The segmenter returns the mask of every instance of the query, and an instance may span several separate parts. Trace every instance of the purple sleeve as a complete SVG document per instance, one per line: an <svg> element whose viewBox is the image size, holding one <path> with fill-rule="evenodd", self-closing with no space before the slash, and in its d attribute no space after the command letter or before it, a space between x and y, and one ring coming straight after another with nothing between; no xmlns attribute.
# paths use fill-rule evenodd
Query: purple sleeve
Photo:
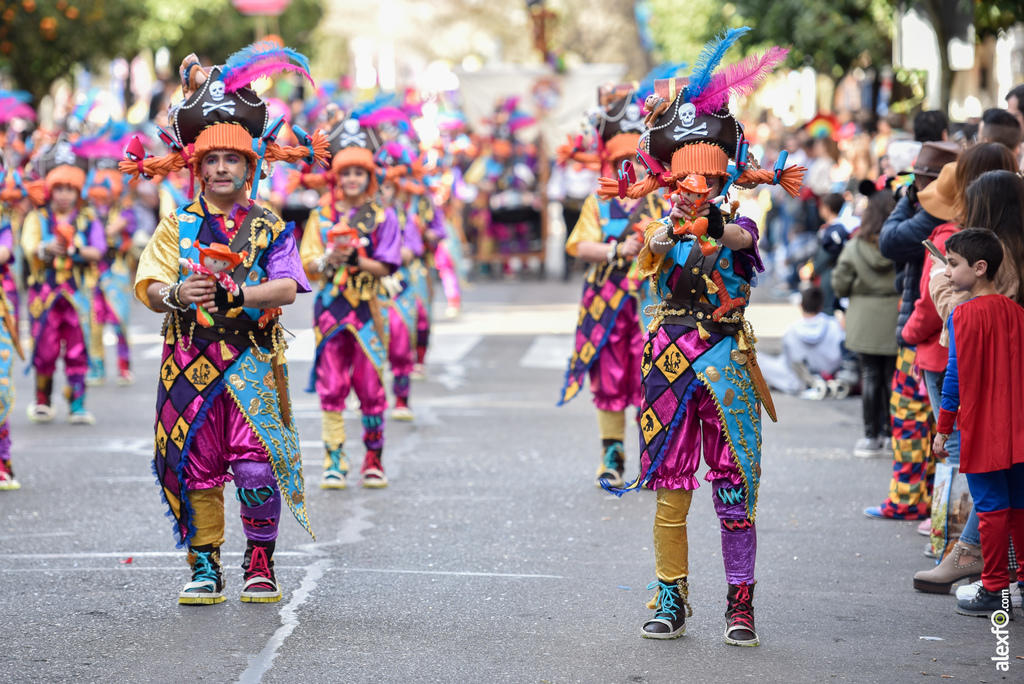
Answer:
<svg viewBox="0 0 1024 684"><path fill-rule="evenodd" d="M752 246L735 254L745 256L757 272L764 272L764 266L759 251L759 231L755 222L751 219L747 217L739 216L733 222L748 232L751 236L753 240Z"/></svg>
<svg viewBox="0 0 1024 684"><path fill-rule="evenodd" d="M290 278L297 283L297 292L302 293L312 291L300 259L293 232L289 232L279 239L272 245L267 257L266 268L267 276L271 280Z"/></svg>
<svg viewBox="0 0 1024 684"><path fill-rule="evenodd" d="M90 222L88 237L88 246L98 249L101 253L105 253L108 248L107 238L103 224L98 220L94 220Z"/></svg>
<svg viewBox="0 0 1024 684"><path fill-rule="evenodd" d="M438 241L447 237L447 232L445 226L444 217L440 207L439 207L431 199L431 203L434 209L431 223L428 229L434 232Z"/></svg>
<svg viewBox="0 0 1024 684"><path fill-rule="evenodd" d="M122 218L127 222L126 224L125 233L129 236L133 236L138 228L137 218L135 212L132 208L127 208L121 212Z"/></svg>
<svg viewBox="0 0 1024 684"><path fill-rule="evenodd" d="M10 224L5 224L3 228L0 231L0 246L7 249L13 253L13 231Z"/></svg>
<svg viewBox="0 0 1024 684"><path fill-rule="evenodd" d="M392 273L401 266L401 229L396 214L391 208L385 210L385 220L377 229L377 242L373 252L372 258L392 267Z"/></svg>
<svg viewBox="0 0 1024 684"><path fill-rule="evenodd" d="M424 246L421 234L416 226L414 221L407 220L403 232L403 246L411 250L417 256L422 256L424 252Z"/></svg>

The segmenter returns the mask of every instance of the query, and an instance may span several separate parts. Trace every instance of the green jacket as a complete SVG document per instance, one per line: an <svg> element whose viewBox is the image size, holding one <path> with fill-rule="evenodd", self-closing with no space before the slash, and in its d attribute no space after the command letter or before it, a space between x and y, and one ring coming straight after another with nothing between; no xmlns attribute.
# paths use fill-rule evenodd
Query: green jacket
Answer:
<svg viewBox="0 0 1024 684"><path fill-rule="evenodd" d="M895 267L892 261L882 256L878 247L855 237L844 246L832 275L832 285L837 297L850 297L846 317L846 347L853 352L878 355L896 355L898 351L896 332L899 310L899 295L895 288Z"/></svg>

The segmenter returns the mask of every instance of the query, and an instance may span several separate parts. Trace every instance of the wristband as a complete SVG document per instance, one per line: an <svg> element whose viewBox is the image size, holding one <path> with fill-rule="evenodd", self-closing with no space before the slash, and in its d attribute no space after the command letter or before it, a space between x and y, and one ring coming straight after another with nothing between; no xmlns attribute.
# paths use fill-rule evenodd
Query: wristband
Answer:
<svg viewBox="0 0 1024 684"><path fill-rule="evenodd" d="M612 264L617 258L617 253L618 241L614 239L609 243L609 250L607 256L607 263Z"/></svg>
<svg viewBox="0 0 1024 684"><path fill-rule="evenodd" d="M707 232L707 236L716 240L720 239L724 234L724 218L720 209L715 204L710 204L707 217L708 221Z"/></svg>

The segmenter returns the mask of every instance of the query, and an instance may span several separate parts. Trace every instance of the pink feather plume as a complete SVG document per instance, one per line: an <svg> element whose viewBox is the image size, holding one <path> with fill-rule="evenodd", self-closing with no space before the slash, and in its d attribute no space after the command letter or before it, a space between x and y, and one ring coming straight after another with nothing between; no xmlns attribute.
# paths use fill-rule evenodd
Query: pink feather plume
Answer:
<svg viewBox="0 0 1024 684"><path fill-rule="evenodd" d="M313 83L309 70L308 60L300 53L290 48L282 47L271 41L262 41L253 44L235 53L228 58L221 73L221 77L228 92L234 92L246 86L261 77L288 71L300 74Z"/></svg>
<svg viewBox="0 0 1024 684"><path fill-rule="evenodd" d="M748 95L757 90L772 71L783 62L788 54L788 49L776 46L772 46L762 55L752 55L734 64L724 67L714 74L710 82L700 95L692 100L698 115L714 112L726 106L731 95Z"/></svg>

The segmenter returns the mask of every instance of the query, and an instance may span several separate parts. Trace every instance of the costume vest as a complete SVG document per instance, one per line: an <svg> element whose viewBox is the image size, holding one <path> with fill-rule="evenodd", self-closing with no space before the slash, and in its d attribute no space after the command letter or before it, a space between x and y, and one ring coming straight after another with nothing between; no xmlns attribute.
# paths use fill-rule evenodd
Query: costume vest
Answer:
<svg viewBox="0 0 1024 684"><path fill-rule="evenodd" d="M42 333L47 315L61 296L65 298L74 306L85 341L90 340L92 300L92 293L97 281L96 265L85 262L77 252L72 256L56 258L53 263L32 269L28 277L27 298L33 339L38 339ZM76 248L88 246L92 215L88 209L78 211L71 221L75 231L73 241ZM41 245L55 241L54 222L48 206L36 211L40 225ZM34 364L30 363L26 366L26 374Z"/></svg>
<svg viewBox="0 0 1024 684"><path fill-rule="evenodd" d="M593 264L587 271L579 310L574 352L570 360L558 405L563 405L576 396L582 388L589 369L602 352L621 312L632 297L641 312L654 302L649 284L639 280L635 270L635 261L619 259L611 263ZM669 211L667 203L653 195L649 195L628 213L615 199L598 201L599 217L603 243L610 244L613 240L621 243L634 232L634 224L644 227L653 220L659 219Z"/></svg>
<svg viewBox="0 0 1024 684"><path fill-rule="evenodd" d="M311 371L308 391L314 391L317 364L327 341L344 330L349 330L356 338L361 348L382 378L386 361L389 336L388 317L381 314L382 303L388 296L379 279L364 271L350 272L344 266L336 271L330 267L326 270L314 303L314 330L316 345L316 355ZM361 206L348 224L357 230L360 238L366 238L368 243L364 248L366 256L372 258L376 247L379 243L378 228L386 219L386 210L372 201ZM329 230L346 219L338 215L334 207L329 205L318 208L321 243L327 248Z"/></svg>
<svg viewBox="0 0 1024 684"><path fill-rule="evenodd" d="M175 522L178 547L185 546L195 533L184 474L194 439L216 397L226 392L270 457L280 492L299 523L312 535L306 514L298 432L292 419L282 332L275 317L260 323L263 310L246 307L229 310L225 315L213 314L214 325L206 329L196 323L194 304L188 311L170 313L165 322L165 339L158 387L154 469ZM266 276L265 256L277 241L286 237L291 228L270 212L254 204L231 244L232 251L249 253L233 274L238 279L244 276L246 286L261 283ZM204 218L200 200L177 208L179 257L199 262L198 246L222 241ZM179 283L189 276L188 269L179 268Z"/></svg>

